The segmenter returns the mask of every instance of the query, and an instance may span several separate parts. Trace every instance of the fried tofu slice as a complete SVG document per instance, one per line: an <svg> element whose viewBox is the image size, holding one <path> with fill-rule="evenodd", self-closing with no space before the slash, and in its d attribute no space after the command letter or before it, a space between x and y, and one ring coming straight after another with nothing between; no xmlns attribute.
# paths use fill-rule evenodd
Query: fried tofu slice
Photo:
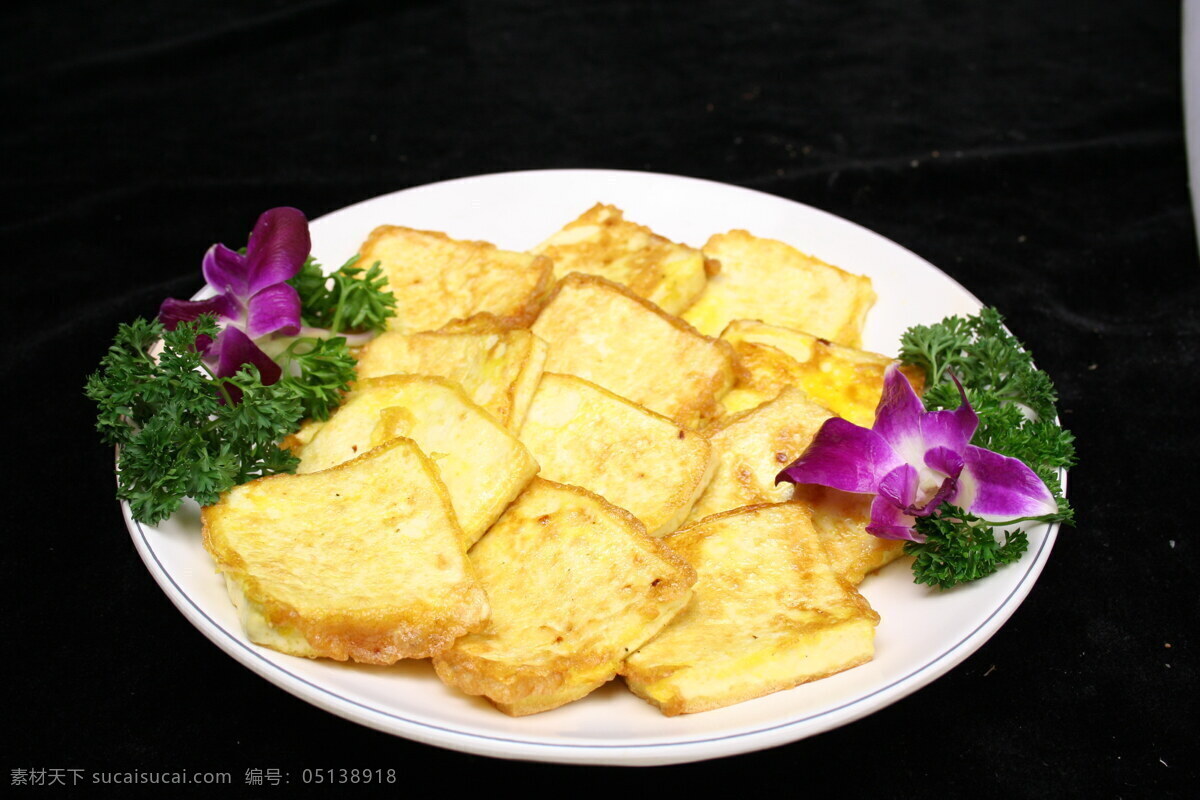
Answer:
<svg viewBox="0 0 1200 800"><path fill-rule="evenodd" d="M687 604L696 575L687 563L656 539L650 538L634 516L586 490L537 478L469 553L493 607L491 623L487 630L466 635L434 658L433 664L440 679L468 694L485 696L503 712L517 717L549 710L585 696L614 677L621 662L668 623Z"/></svg>
<svg viewBox="0 0 1200 800"><path fill-rule="evenodd" d="M231 489L216 504L202 509L203 544L222 573L249 640L290 654L387 665L403 658L426 658L443 650L461 635L485 628L489 610L486 596L467 557L451 501L433 463L411 439L397 439L337 467L316 474L274 474Z"/></svg>
<svg viewBox="0 0 1200 800"><path fill-rule="evenodd" d="M850 347L860 347L866 314L877 299L869 278L852 274L804 253L780 241L756 237L742 229L712 236L703 248L705 256L720 261L720 273L709 280L703 293L693 306L683 313L683 318L704 334L718 336L733 319L754 319L808 333Z"/></svg>
<svg viewBox="0 0 1200 800"><path fill-rule="evenodd" d="M546 371L577 375L693 430L720 412L719 400L734 384L733 352L728 343L701 335L677 317L668 314L619 285L600 277L573 273L562 280L530 330L549 344Z"/></svg>
<svg viewBox="0 0 1200 800"><path fill-rule="evenodd" d="M801 390L789 387L772 400L754 409L725 419L706 430L718 463L715 475L693 508L686 525L710 515L753 504L782 502L791 498L793 485L787 482L775 485L776 476L805 450L831 412L813 401Z"/></svg>
<svg viewBox="0 0 1200 800"><path fill-rule="evenodd" d="M384 332L369 342L360 352L357 370L360 379L402 374L439 376L458 383L472 400L510 430L519 431L543 371L548 351L546 343L527 330L506 328L494 318L473 317L471 331L439 331L407 334L396 331Z"/></svg>
<svg viewBox="0 0 1200 800"><path fill-rule="evenodd" d="M708 440L702 436L576 376L545 373L542 378L520 436L541 467L541 478L579 486L595 493L638 517L652 537L660 537L679 527L710 480L715 466Z"/></svg>
<svg viewBox="0 0 1200 800"><path fill-rule="evenodd" d="M674 242L656 234L649 228L625 219L623 211L613 205L596 204L530 252L549 257L553 261L555 277L561 278L572 272L598 275L620 284L671 314L678 314L690 306L703 291L710 273L720 268L717 262L706 258L700 250Z"/></svg>
<svg viewBox="0 0 1200 800"><path fill-rule="evenodd" d="M689 526L711 515L755 504L784 502L790 500L806 508L835 571L852 585L859 585L865 576L903 555L903 542L878 538L865 531L870 519L870 496L846 493L818 486L797 486L787 482L774 484L779 472L802 454L825 421L834 414L810 398L803 390L788 386L773 399L749 411L725 418L704 432L709 436L718 468L684 524Z"/></svg>
<svg viewBox="0 0 1200 800"><path fill-rule="evenodd" d="M850 584L857 586L870 574L903 555L904 541L877 537L867 532L866 527L870 521L870 509L873 495L855 494L817 485L797 485L790 502L803 506L810 512L815 529L835 572Z"/></svg>
<svg viewBox="0 0 1200 800"><path fill-rule="evenodd" d="M300 452L312 439L324 424L324 420L310 418L304 420L298 430L284 437L280 444L281 448L287 450L298 456Z"/></svg>
<svg viewBox="0 0 1200 800"><path fill-rule="evenodd" d="M468 398L457 384L435 377L391 375L359 382L340 407L300 451L299 474L328 469L399 436L412 439L433 462L450 498L468 546L476 541L538 472L538 463L520 441Z"/></svg>
<svg viewBox="0 0 1200 800"><path fill-rule="evenodd" d="M735 388L721 400L727 411L733 413L759 404L776 396L783 387L791 385L800 387L816 401L840 416L860 426L869 427L873 424L876 408L882 393L884 371L895 359L878 353L842 346L809 334L753 320L734 320L727 327L720 337L732 345L741 368ZM924 388L924 372L918 367L904 364L901 369L919 394Z"/></svg>
<svg viewBox="0 0 1200 800"><path fill-rule="evenodd" d="M483 312L520 324L526 324L533 319L553 284L551 261L543 256L502 250L487 242L456 240L443 233L387 225L376 228L360 249L360 263L370 265L378 261L387 276L389 288L396 297L396 316L389 319L389 329L411 332L437 329L449 322Z"/></svg>
<svg viewBox="0 0 1200 800"><path fill-rule="evenodd" d="M874 657L874 631L879 618L859 593L833 572L804 508L791 504L752 506L716 516L670 535L665 541L694 567L698 575L691 603L663 631L627 659L620 671L631 690L669 716L716 709L786 689L860 665Z"/></svg>

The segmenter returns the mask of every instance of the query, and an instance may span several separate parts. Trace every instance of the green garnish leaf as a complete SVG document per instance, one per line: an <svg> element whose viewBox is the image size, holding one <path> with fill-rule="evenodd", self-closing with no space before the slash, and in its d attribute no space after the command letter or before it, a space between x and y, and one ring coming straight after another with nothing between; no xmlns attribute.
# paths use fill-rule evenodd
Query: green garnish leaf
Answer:
<svg viewBox="0 0 1200 800"><path fill-rule="evenodd" d="M153 525L174 513L187 496L204 505L214 503L223 491L257 476L293 471L299 461L276 443L299 426L303 405L296 391L283 381L264 387L256 368L248 365L229 379L214 380L195 344L198 336L216 337L219 329L213 317L206 315L168 331L157 321L136 320L133 324L121 326L99 369L88 378L84 392L98 407L97 428L104 442L120 446L117 498L129 501L134 519ZM156 358L151 350L161 337L163 345Z"/></svg>
<svg viewBox="0 0 1200 800"><path fill-rule="evenodd" d="M951 509L939 517L927 517L919 519L915 528L927 538L923 543L905 542L904 552L915 556L913 568L915 582L944 589L990 575L1003 565L1016 562L1028 548L1028 538L1023 530L1005 531L1002 540L998 539L993 528L977 518L958 509Z"/></svg>
<svg viewBox="0 0 1200 800"><path fill-rule="evenodd" d="M355 266L360 257L356 254L331 275L326 275L316 260L309 256L296 276L288 281L297 291L301 300L301 317L306 326L324 328L340 333L361 332L382 332L386 327L388 318L395 315L395 298L392 292L385 290L387 280L378 261L366 270Z"/></svg>
<svg viewBox="0 0 1200 800"><path fill-rule="evenodd" d="M329 338L303 337L295 339L281 355L276 358L284 370L280 381L290 389L301 403L304 416L324 421L341 402L343 393L348 391L356 376L356 360L351 353L345 337L337 336Z"/></svg>
<svg viewBox="0 0 1200 800"><path fill-rule="evenodd" d="M1074 514L1062 491L1059 470L1075 464L1074 438L1056 419L1057 395L1049 375L1034 366L1030 353L1003 325L1003 318L995 308L986 308L970 317L951 316L934 325L912 327L901 337L900 360L924 368L928 384L922 399L927 411L958 408L962 398L950 375L959 379L980 422L971 444L1022 460L1046 483L1060 508L1052 520L1071 523ZM915 556L914 581L943 589L992 574L1003 565L1017 561L1028 546L1024 531L1002 532L959 509L948 508L941 515L918 518L915 528L926 537L925 543L906 542L905 551Z"/></svg>

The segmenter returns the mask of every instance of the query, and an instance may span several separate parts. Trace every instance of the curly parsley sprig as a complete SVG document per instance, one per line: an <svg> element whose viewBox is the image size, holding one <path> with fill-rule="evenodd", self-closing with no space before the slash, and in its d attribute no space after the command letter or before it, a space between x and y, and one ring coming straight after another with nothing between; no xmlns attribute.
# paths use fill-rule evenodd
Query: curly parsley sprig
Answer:
<svg viewBox="0 0 1200 800"><path fill-rule="evenodd" d="M924 368L928 386L922 399L928 411L956 408L962 400L951 373L962 383L980 424L971 443L1023 461L1046 483L1059 506L1059 513L1046 521L1072 522L1074 513L1062 492L1059 470L1075 464L1074 437L1059 424L1056 414L1057 395L1049 375L1034 366L1030 353L1003 325L1003 318L995 308L986 308L967 318L952 316L935 325L911 327L901 338L900 360ZM1017 561L1029 546L1024 531L1001 531L999 526L947 505L940 515L919 518L915 527L927 541L905 543L905 551L916 557L913 566L915 582L945 588L990 575L1003 565Z"/></svg>
<svg viewBox="0 0 1200 800"><path fill-rule="evenodd" d="M280 380L294 393L301 403L304 416L324 421L340 403L344 393L348 391L356 376L356 360L351 353L345 336L337 336L326 338L306 336L294 339L275 359L284 369Z"/></svg>
<svg viewBox="0 0 1200 800"><path fill-rule="evenodd" d="M298 428L304 418L326 419L356 378L356 363L346 336L381 330L394 312L395 301L377 265L366 271L353 267L353 259L332 275L326 278L310 257L294 280L302 300L303 334L295 337L267 337L259 341L283 370L279 380L267 386L256 367L247 364L233 376L218 379L204 357L205 342L216 339L222 327L217 319L207 313L167 331L161 322L141 319L120 327L98 370L87 379L85 393L98 407L97 428L104 442L120 447L117 497L129 502L134 519L153 525L173 514L188 496L203 505L216 502L222 492L256 477L295 470L299 460L277 443Z"/></svg>
<svg viewBox="0 0 1200 800"><path fill-rule="evenodd" d="M288 283L296 288L301 300L301 315L305 325L340 332L382 332L386 327L388 318L394 316L396 302L393 293L386 290L387 280L378 261L366 270L355 265L361 256L356 255L328 276L313 257L307 258L300 270Z"/></svg>
<svg viewBox="0 0 1200 800"><path fill-rule="evenodd" d="M98 405L97 427L104 441L119 446L119 497L130 502L134 518L154 524L174 512L186 496L208 505L223 491L259 475L293 471L298 461L277 443L296 429L304 417L326 420L356 378L356 360L350 348L384 329L397 304L379 262L366 270L356 267L357 255L327 277L312 256L308 221L300 210L286 206L269 209L258 218L245 246L236 251L220 243L206 251L202 269L209 292L200 300L168 298L160 306L157 322L142 320L121 327L99 370L88 379L84 392Z"/></svg>
<svg viewBox="0 0 1200 800"><path fill-rule="evenodd" d="M297 428L301 417L301 398L283 381L264 387L257 369L248 365L229 379L215 380L195 344L198 336L216 337L219 328L213 317L206 315L166 332L160 322L141 319L120 328L99 369L88 378L84 392L99 408L97 427L104 442L120 446L117 498L128 501L134 518L153 525L174 513L187 496L202 504L215 503L222 491L257 476L293 471L299 460L276 445L277 441ZM239 401L233 402L233 389L241 394ZM161 338L161 352L152 352Z"/></svg>

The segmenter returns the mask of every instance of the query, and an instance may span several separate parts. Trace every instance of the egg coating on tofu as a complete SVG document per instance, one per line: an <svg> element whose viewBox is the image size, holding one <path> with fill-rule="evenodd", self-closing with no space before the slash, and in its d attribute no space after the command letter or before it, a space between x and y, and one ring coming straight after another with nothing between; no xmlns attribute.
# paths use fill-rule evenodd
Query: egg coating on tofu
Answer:
<svg viewBox="0 0 1200 800"><path fill-rule="evenodd" d="M753 407L775 397L785 386L798 386L813 399L854 424L871 428L883 388L883 377L886 369L895 360L884 355L836 344L809 334L753 320L734 320L720 335L732 345L740 368L735 386L721 401L730 414ZM924 389L924 373L921 368L902 364L901 369L919 394Z"/></svg>
<svg viewBox="0 0 1200 800"><path fill-rule="evenodd" d="M467 548L478 539L538 472L538 463L520 441L468 398L458 385L441 378L425 376L393 375L361 381L298 454L301 459L297 472L308 473L328 469L395 438L404 437L413 440L433 462L452 502Z"/></svg>
<svg viewBox="0 0 1200 800"><path fill-rule="evenodd" d="M360 264L367 266L379 262L388 279L387 287L396 298L396 315L388 320L389 329L412 332L437 329L450 322L485 311L513 324L528 324L553 285L553 269L549 259L537 255L502 250L487 242L456 240L443 233L386 225L375 229L360 248Z"/></svg>
<svg viewBox="0 0 1200 800"><path fill-rule="evenodd" d="M434 466L411 439L397 439L344 464L315 474L267 476L227 491L218 503L202 509L203 544L224 576L252 641L296 655L380 664L435 655L465 633L484 628L488 615L488 601L466 554L451 502Z"/></svg>
<svg viewBox="0 0 1200 800"><path fill-rule="evenodd" d="M685 525L711 515L747 505L787 501L792 495L793 485L788 483L775 484L776 476L806 449L824 422L833 416L826 408L814 402L801 390L789 387L772 400L756 408L722 420L705 430L718 463L712 480L693 508Z"/></svg>
<svg viewBox="0 0 1200 800"><path fill-rule="evenodd" d="M693 565L698 575L691 602L665 629L627 659L620 671L631 690L669 716L716 709L786 689L865 663L873 657L875 628L879 619L866 600L832 571L804 508L791 504L753 506L718 515L668 536L666 542Z"/></svg>
<svg viewBox="0 0 1200 800"><path fill-rule="evenodd" d="M757 237L742 229L712 236L703 247L705 256L720 261L720 272L709 280L701 297L683 314L683 318L704 334L718 336L733 319L754 319L804 332L852 347L860 347L866 314L877 299L869 278L849 273L779 241Z"/></svg>
<svg viewBox="0 0 1200 800"><path fill-rule="evenodd" d="M717 262L706 258L700 250L674 242L656 234L649 228L625 219L623 211L613 205L597 204L531 251L553 260L556 279L575 272L597 275L616 282L671 314L678 314L691 305L704 289L709 274L719 268Z"/></svg>
<svg viewBox="0 0 1200 800"><path fill-rule="evenodd" d="M572 273L562 280L530 330L549 344L546 371L578 376L693 430L720 413L719 399L734 385L734 362L732 349L727 342L701 335L689 325L630 292L627 288L597 276Z"/></svg>
<svg viewBox="0 0 1200 800"><path fill-rule="evenodd" d="M472 400L512 431L519 431L543 370L547 355L547 344L526 329L506 329L497 321L484 322L476 317L476 329L469 332L438 331L407 334L396 331L384 332L365 345L358 356L357 374L359 379L372 378L395 374L439 376L458 383Z"/></svg>
<svg viewBox="0 0 1200 800"><path fill-rule="evenodd" d="M902 556L904 541L877 537L867 532L866 527L870 522L870 508L874 495L850 493L813 484L795 486L791 502L805 507L811 514L813 525L824 548L834 571L849 583L857 586L871 573Z"/></svg>
<svg viewBox="0 0 1200 800"><path fill-rule="evenodd" d="M547 373L542 377L520 437L541 466L540 476L548 480L575 485L592 491L631 513L643 523L651 536L660 537L674 530L682 523L712 476L715 465L708 440L701 435L576 376Z"/></svg>
<svg viewBox="0 0 1200 800"><path fill-rule="evenodd" d="M464 636L432 660L439 678L469 695L483 695L504 712L517 717L549 710L580 698L612 679L624 658L660 630L688 602L696 573L677 555L647 534L634 516L585 490L537 478L469 553L491 602L492 616L488 629Z"/></svg>
<svg viewBox="0 0 1200 800"><path fill-rule="evenodd" d="M790 482L774 483L779 472L800 456L832 413L798 388L788 386L762 405L726 418L706 429L718 467L708 486L694 506L684 525L691 525L709 516L749 505L795 500L811 512L812 522L836 572L855 586L869 573L901 556L903 542L878 538L866 532L872 495L857 495L815 486L796 486Z"/></svg>

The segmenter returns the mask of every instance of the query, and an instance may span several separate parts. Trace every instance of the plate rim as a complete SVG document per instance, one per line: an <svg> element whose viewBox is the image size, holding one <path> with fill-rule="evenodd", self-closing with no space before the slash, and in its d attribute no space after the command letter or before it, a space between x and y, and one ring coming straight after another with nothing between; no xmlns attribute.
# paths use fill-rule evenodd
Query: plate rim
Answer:
<svg viewBox="0 0 1200 800"><path fill-rule="evenodd" d="M471 731L411 718L348 697L271 661L261 649L244 640L213 619L181 586L160 559L142 523L133 520L128 503L122 501L122 513L138 553L156 582L185 618L220 649L255 674L304 701L357 724L425 744L484 756L551 763L623 765L656 765L686 763L749 752L787 744L843 726L889 706L943 676L985 644L1020 607L1045 567L1061 526L1056 522L1035 526L1045 531L1035 552L1027 552L1022 559L1024 571L1005 597L955 642L904 675L831 708L819 709L800 717L724 733L701 732L686 740L636 743L563 742ZM742 192L801 208L804 212L848 226L890 248L897 248L939 274L980 308L985 304L952 277L910 249L858 223L805 203L754 189L703 178L646 171L580 168L561 169L545 168L463 176L383 193L322 214L309 222L314 225L403 194L491 180L516 180L523 176L602 177L609 179L656 179L701 183L715 190ZM795 730L821 718L831 718L832 724L811 731ZM1060 470L1065 494L1067 470Z"/></svg>
<svg viewBox="0 0 1200 800"><path fill-rule="evenodd" d="M408 718L349 698L270 661L262 651L234 635L214 619L175 581L150 543L142 524L131 518L127 504L121 506L137 549L159 586L190 623L227 654L259 676L296 697L350 721L384 732L432 745L479 755L553 763L657 765L685 763L750 752L796 741L834 729L881 710L938 679L966 659L996 633L1026 597L1044 567L1057 536L1059 522L1051 524L1020 579L1001 604L992 610L973 630L935 658L901 677L836 707L761 728L718 735L706 735L685 741L627 744L548 742L471 732ZM783 732L821 717L842 714L834 725L796 737L785 736ZM738 742L734 748L716 753L688 752L709 745ZM394 720L414 729L402 732L377 722L379 717ZM601 756L613 753L624 754L628 761L604 761ZM870 701L882 694L895 692L877 703ZM526 752L510 751L504 745L523 748ZM591 754L593 758L574 758L578 754Z"/></svg>

